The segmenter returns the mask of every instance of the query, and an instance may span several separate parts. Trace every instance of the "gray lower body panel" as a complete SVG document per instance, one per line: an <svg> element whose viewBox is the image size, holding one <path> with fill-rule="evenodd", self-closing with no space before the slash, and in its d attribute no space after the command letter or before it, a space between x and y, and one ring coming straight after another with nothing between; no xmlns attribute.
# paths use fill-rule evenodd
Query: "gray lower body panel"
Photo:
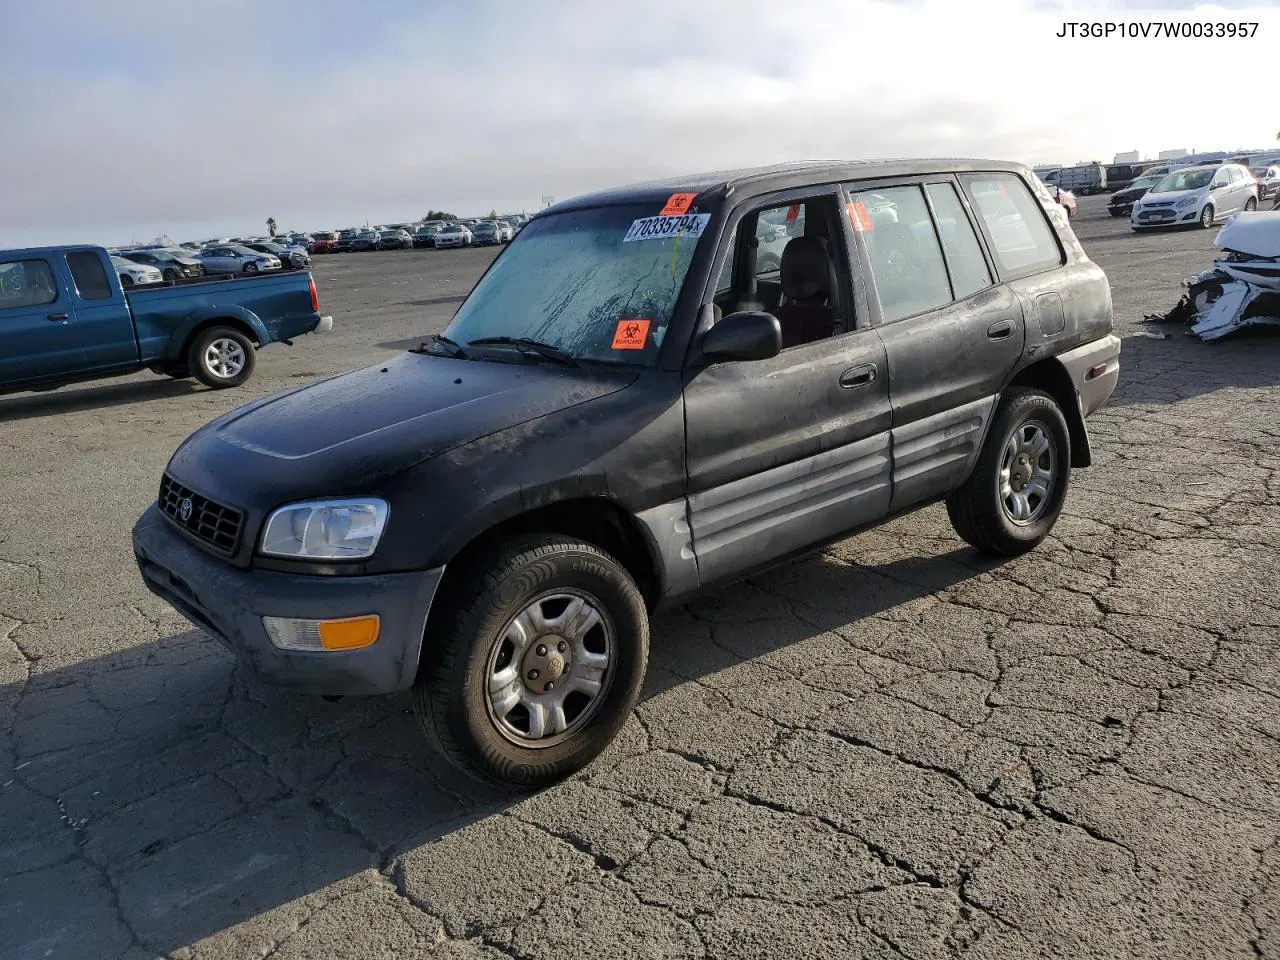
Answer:
<svg viewBox="0 0 1280 960"><path fill-rule="evenodd" d="M1110 397L1118 382L1121 339L1114 335L1110 335L1061 354L1057 358L1066 370L1079 398L1081 415L1087 417ZM1089 376L1098 367L1105 368L1102 372Z"/></svg>
<svg viewBox="0 0 1280 960"><path fill-rule="evenodd" d="M991 396L926 418L893 430L893 492L891 510L895 511L951 491L966 479L978 457L998 398Z"/></svg>
<svg viewBox="0 0 1280 960"><path fill-rule="evenodd" d="M689 516L701 582L708 583L762 564L881 518L889 509L891 472L889 436L886 432L690 496Z"/></svg>

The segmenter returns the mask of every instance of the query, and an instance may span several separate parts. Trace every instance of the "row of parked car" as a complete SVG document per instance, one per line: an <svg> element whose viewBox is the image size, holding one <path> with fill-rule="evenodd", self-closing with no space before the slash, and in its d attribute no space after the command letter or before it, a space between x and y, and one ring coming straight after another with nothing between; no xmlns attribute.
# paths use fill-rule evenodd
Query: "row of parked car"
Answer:
<svg viewBox="0 0 1280 960"><path fill-rule="evenodd" d="M1161 166L1147 171L1130 185L1112 195L1107 209L1113 217L1130 216L1132 230L1181 225L1209 229L1216 223L1236 213L1255 210L1261 201L1280 196L1280 156L1251 166L1239 163L1215 161L1191 165Z"/></svg>
<svg viewBox="0 0 1280 960"><path fill-rule="evenodd" d="M344 230L295 235L299 242L304 242L311 254L430 248L434 249L505 244L511 241L527 221L527 216L500 219L438 220L373 228L349 228Z"/></svg>
<svg viewBox="0 0 1280 960"><path fill-rule="evenodd" d="M154 245L130 249L111 250L111 261L124 287L195 279L212 275L238 275L285 270L298 270L310 267L311 257L305 246L288 238L253 238L236 242L216 243L201 247L192 243L174 246Z"/></svg>

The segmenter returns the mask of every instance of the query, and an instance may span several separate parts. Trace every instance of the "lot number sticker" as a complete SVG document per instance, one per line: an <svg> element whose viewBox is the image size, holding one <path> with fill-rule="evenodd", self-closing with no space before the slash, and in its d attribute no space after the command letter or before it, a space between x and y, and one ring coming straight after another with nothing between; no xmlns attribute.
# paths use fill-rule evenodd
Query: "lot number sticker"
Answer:
<svg viewBox="0 0 1280 960"><path fill-rule="evenodd" d="M624 237L622 242L630 242L653 239L668 239L676 236L697 238L701 236L710 219L710 214L688 214L676 216L657 216L638 219L633 222Z"/></svg>
<svg viewBox="0 0 1280 960"><path fill-rule="evenodd" d="M670 195L665 205L659 212L659 216L677 216L687 213L692 203L697 198L697 193L678 193Z"/></svg>
<svg viewBox="0 0 1280 960"><path fill-rule="evenodd" d="M611 347L616 350L639 350L645 348L651 320L647 319L621 319L617 325Z"/></svg>

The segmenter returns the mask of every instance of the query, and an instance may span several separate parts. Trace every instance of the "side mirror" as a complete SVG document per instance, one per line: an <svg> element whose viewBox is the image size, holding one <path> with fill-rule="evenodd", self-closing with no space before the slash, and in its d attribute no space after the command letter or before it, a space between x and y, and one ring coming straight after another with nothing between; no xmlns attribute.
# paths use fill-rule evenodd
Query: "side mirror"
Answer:
<svg viewBox="0 0 1280 960"><path fill-rule="evenodd" d="M778 319L767 312L745 311L728 315L715 325L703 336L700 346L700 359L709 362L742 361L763 360L777 355L781 352L782 333Z"/></svg>

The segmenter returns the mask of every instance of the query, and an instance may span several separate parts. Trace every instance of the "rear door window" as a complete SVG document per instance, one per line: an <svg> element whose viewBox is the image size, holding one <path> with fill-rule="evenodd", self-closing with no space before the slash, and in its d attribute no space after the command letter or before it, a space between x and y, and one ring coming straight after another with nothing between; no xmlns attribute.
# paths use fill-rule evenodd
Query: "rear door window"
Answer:
<svg viewBox="0 0 1280 960"><path fill-rule="evenodd" d="M962 178L989 241L999 270L1005 279L1043 271L1063 264L1063 254L1041 205L1019 177L1010 173L970 174Z"/></svg>
<svg viewBox="0 0 1280 960"><path fill-rule="evenodd" d="M82 300L92 300L111 299L112 289L101 259L97 254L91 251L74 251L66 254L66 259L76 286L77 292Z"/></svg>
<svg viewBox="0 0 1280 960"><path fill-rule="evenodd" d="M918 184L857 192L850 194L866 247L884 322L893 322L943 306L953 300L945 261L922 189Z"/></svg>
<svg viewBox="0 0 1280 960"><path fill-rule="evenodd" d="M963 299L991 285L992 279L977 236L953 184L949 183L927 184L925 189L933 208L956 299Z"/></svg>

